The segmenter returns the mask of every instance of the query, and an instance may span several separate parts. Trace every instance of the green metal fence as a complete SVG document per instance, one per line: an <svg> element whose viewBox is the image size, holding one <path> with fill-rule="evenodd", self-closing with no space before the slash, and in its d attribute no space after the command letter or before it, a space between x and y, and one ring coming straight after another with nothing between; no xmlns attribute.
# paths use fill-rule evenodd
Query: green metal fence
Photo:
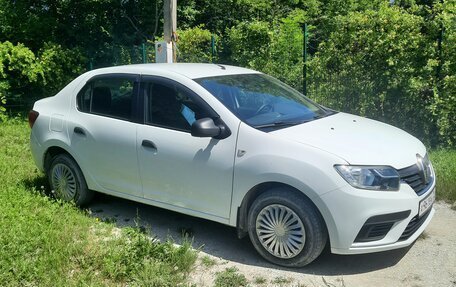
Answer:
<svg viewBox="0 0 456 287"><path fill-rule="evenodd" d="M88 52L87 59L88 57L88 70L105 67L121 65L135 64L146 63L155 63L155 44L148 42L144 42L144 43L130 47L127 47L119 45L115 45L108 47L102 51L98 51Z"/></svg>
<svg viewBox="0 0 456 287"><path fill-rule="evenodd" d="M120 46L122 45L116 45L109 47L102 51L87 52L88 64L87 70L105 67L121 65L148 63L155 63L155 44L151 42L144 42L144 43L130 47ZM192 49L180 49L179 44L177 44L177 61L180 62L196 61L203 62L214 62L217 53L215 37L213 34L210 40L203 44L203 46Z"/></svg>

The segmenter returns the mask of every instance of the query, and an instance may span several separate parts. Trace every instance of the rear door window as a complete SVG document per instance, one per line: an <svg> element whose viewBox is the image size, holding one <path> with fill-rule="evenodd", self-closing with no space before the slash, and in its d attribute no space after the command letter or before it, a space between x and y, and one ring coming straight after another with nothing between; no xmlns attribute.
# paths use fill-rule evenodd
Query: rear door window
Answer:
<svg viewBox="0 0 456 287"><path fill-rule="evenodd" d="M136 81L137 77L136 75L108 75L103 77L97 77L89 81L79 93L77 97L77 106L79 111L125 120L133 120L133 103L136 98L138 82Z"/></svg>

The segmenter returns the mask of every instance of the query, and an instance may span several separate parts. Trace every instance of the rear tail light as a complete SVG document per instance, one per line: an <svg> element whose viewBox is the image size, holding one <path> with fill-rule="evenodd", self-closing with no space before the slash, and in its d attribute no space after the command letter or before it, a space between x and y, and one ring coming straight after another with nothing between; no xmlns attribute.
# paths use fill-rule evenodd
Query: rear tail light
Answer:
<svg viewBox="0 0 456 287"><path fill-rule="evenodd" d="M31 110L28 115L28 120L30 128L32 128L35 122L39 115L39 113L37 111Z"/></svg>

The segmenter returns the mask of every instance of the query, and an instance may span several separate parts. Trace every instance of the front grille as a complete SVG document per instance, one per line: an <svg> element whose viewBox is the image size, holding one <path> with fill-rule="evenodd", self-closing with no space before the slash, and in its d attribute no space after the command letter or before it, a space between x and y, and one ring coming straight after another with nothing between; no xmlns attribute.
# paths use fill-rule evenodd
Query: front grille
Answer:
<svg viewBox="0 0 456 287"><path fill-rule="evenodd" d="M401 180L409 185L416 193L419 196L426 192L427 188L431 185L432 185L433 179L429 180L428 184L425 183L423 177L422 172L419 168L417 164L410 166L409 167L398 170Z"/></svg>
<svg viewBox="0 0 456 287"><path fill-rule="evenodd" d="M406 240L416 232L425 221L426 219L429 215L432 209L431 209L428 211L419 218L418 215L412 218L412 219L407 226L403 233L399 239L399 241L403 241Z"/></svg>

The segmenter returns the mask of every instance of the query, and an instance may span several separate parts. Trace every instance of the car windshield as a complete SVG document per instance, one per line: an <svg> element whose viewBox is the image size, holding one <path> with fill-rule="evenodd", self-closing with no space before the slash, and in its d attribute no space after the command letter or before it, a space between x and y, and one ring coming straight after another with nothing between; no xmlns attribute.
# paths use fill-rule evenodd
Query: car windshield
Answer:
<svg viewBox="0 0 456 287"><path fill-rule="evenodd" d="M312 102L300 93L276 79L272 77L262 74L239 74L233 75L211 77L195 79L195 81L201 85L220 101L241 120L256 128L269 128L290 126L310 121L327 116L332 113Z"/></svg>

